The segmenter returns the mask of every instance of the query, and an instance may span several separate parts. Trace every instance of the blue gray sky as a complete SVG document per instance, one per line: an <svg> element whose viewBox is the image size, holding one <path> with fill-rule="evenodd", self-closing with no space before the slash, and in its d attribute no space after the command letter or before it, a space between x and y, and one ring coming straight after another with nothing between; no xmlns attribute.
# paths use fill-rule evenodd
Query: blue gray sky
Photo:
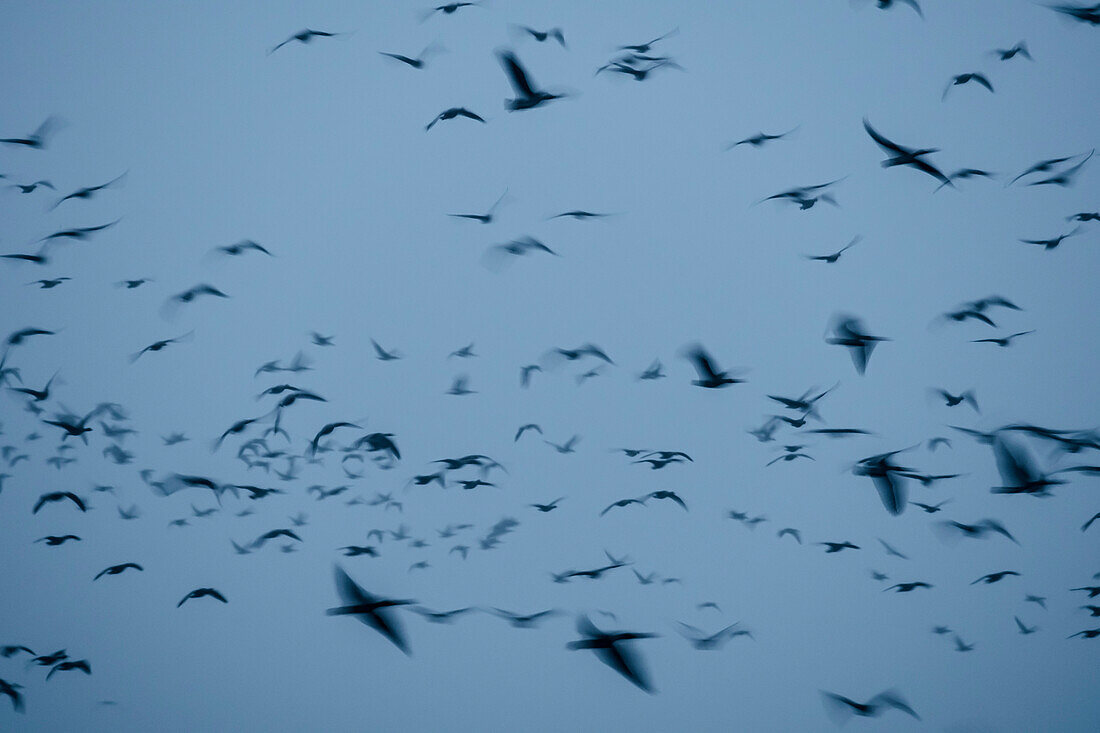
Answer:
<svg viewBox="0 0 1100 733"><path fill-rule="evenodd" d="M26 654L0 660L0 679L24 686L25 714L0 701L0 730L333 730L829 730L833 725L820 690L862 701L895 689L922 719L894 710L849 725L899 731L1096 730L1100 716L1093 680L1099 641L1066 637L1095 626L1076 587L1096 585L1099 527L1079 529L1098 509L1093 476L1054 470L1098 463L1094 448L1069 455L1050 440L1004 432L998 439L1065 483L1044 497L991 494L1003 481L990 448L947 426L989 431L1018 422L1081 432L1096 427L1098 221L1049 250L1020 242L1073 232L1072 214L1097 211L1098 161L1085 163L1070 186L1005 184L1039 160L1066 157L1076 165L1097 146L1096 29L1024 0L921 1L923 12L839 0L731 3L498 1L444 15L410 3L10 3L0 12L1 138L24 137L52 115L62 122L43 149L0 145L2 184L49 180L58 190L0 191L0 253L36 253L51 232L120 221L85 241L50 244L47 265L0 260L0 337L30 326L56 332L8 348L5 366L19 369L0 395L1 445L29 458L0 468L0 552L4 558L0 642L89 660L92 675L28 666ZM441 626L398 608L413 653L408 658L371 628L324 611L339 604L332 566L338 563L369 592L439 610L466 607L564 611L531 630L478 611ZM580 612L602 628L661 634L635 643L656 691L647 696L585 650L568 650ZM858 459L916 445L894 460L920 474L960 474L927 487L905 478L912 501L946 503L938 514L886 512L870 478L852 474ZM236 451L273 424L267 388L285 382L327 398L286 407L268 449L298 456L292 481L286 454L250 469ZM944 187L913 168L891 167L861 125L865 116L884 136L929 155L946 174L970 167L993 173ZM103 402L122 404L135 435L112 441L95 418L86 445L41 421L65 412L84 415ZM569 96L529 111L506 111L513 93L493 51L511 47L539 86ZM143 469L282 490L258 501L191 488L163 497L138 474ZM882 342L860 376L844 348L825 342L838 313L856 314ZM778 427L771 443L747 434L774 415L797 416L770 399L837 386L817 404L823 423ZM448 473L445 486L406 486L444 457L486 454L506 467L469 492L455 482L480 475L470 468ZM641 82L600 68L619 50L676 30L649 52L676 60ZM342 470L339 448L370 432L392 433L403 457L393 465L352 459ZM746 383L702 390L682 347L697 342ZM677 621L712 632L736 622L752 632L710 652L691 648ZM995 518L1017 538L958 539L936 529L940 521L976 522ZM834 200L806 210L765 196L835 179ZM987 310L997 327L940 316L995 293L1022 308ZM684 450L694 460L651 471L615 449ZM487 264L487 250L527 235L555 251ZM600 579L553 584L550 573L604 566L606 551L631 561ZM342 420L362 427L336 431L320 464L306 464L307 444L321 426ZM595 343L612 359L554 363L547 351ZM302 541L273 542L243 556L232 550L275 528L293 528ZM599 514L613 500L675 490L689 510L660 499ZM202 282L226 293L167 310L168 298ZM31 512L40 494L70 490L89 503L86 514L64 501ZM11 387L39 387L58 374L38 416ZM562 29L568 48L517 33L512 24ZM418 71L378 53L416 55L431 43L442 48ZM342 34L267 51L303 27ZM477 544L504 517L519 523L493 550ZM301 351L311 370L255 375L263 362L290 364ZM273 254L218 255L215 248L253 239ZM996 93L970 83L941 94L955 74L983 72ZM999 60L989 52L1023 40L1034 59ZM982 412L929 396L972 389ZM424 127L447 107L465 107L486 120L455 119ZM230 424L263 415L266 420L210 449ZM859 427L874 435L834 440L808 429ZM484 211L507 191L490 225L446 216ZM218 588L229 603L202 598L175 605L195 587ZM404 526L427 547L367 533ZM145 570L91 580L107 566L133 561ZM1006 348L970 341L1035 329ZM126 174L86 201L57 199ZM346 503L391 492L402 508ZM788 444L813 457L767 466ZM804 258L833 251L862 238L833 265ZM342 557L339 547L370 544L379 557ZM761 148L730 142L795 129ZM576 209L611 215L584 221L549 216ZM900 595L883 588L915 580L935 586ZM971 581L1003 569L1021 573L989 586ZM72 533L83 539L52 548L35 539ZM825 555L824 542L850 541L861 549ZM194 334L130 362L148 344ZM682 583L640 585L632 570ZM133 456L121 466L103 451L116 444ZM667 378L636 378L658 358ZM371 338L404 358L378 361ZM476 394L446 394L459 374ZM323 502L306 490L349 486ZM190 440L168 448L160 438L178 430ZM462 522L473 526L446 539L437 530ZM334 337L331 348L311 344L310 331ZM141 517L124 522L116 509L135 505ZM543 365L521 389L521 366ZM729 512L767 519L750 529ZM565 496L550 514L529 506ZM472 341L476 358L447 357ZM576 435L574 454L549 447ZM71 277L50 290L26 283ZM544 431L512 440L526 422ZM1021 636L1013 616L1039 631ZM879 538L909 557L887 556ZM151 278L133 290L117 281Z"/></svg>

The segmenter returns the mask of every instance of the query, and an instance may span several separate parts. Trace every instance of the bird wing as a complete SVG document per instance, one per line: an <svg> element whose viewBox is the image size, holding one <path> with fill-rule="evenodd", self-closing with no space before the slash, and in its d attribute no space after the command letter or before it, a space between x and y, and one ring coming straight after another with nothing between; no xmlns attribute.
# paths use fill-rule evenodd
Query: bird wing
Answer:
<svg viewBox="0 0 1100 733"><path fill-rule="evenodd" d="M509 51L503 51L499 53L499 58L509 79L510 82L518 96L527 97L533 97L534 93L524 70L515 55Z"/></svg>

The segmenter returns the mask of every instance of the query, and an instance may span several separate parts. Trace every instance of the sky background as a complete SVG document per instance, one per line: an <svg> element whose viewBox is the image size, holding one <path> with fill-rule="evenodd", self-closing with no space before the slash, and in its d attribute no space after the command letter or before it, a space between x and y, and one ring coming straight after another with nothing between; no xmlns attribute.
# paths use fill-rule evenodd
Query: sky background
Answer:
<svg viewBox="0 0 1100 733"><path fill-rule="evenodd" d="M90 660L93 676L26 668L24 658L0 659L0 678L24 685L26 715L0 701L0 729L35 731L335 730L829 730L819 689L862 700L897 688L924 721L892 711L849 727L943 731L1096 730L1100 722L1094 679L1099 642L1065 637L1093 626L1074 587L1095 584L1100 528L1078 529L1098 508L1095 479L1074 475L1048 499L990 494L1000 482L991 451L946 426L988 430L1017 421L1073 430L1097 427L1097 222L1052 251L1019 242L1068 233L1067 215L1097 209L1098 162L1087 163L1073 187L1004 185L1039 159L1084 155L1097 146L1097 31L1024 0L923 1L924 21L908 8L829 2L495 2L420 21L426 8L403 2L7 3L0 12L0 137L23 137L52 114L65 121L45 150L0 148L0 172L16 183L48 178L59 191L0 191L0 252L28 252L54 230L121 221L88 241L51 247L49 266L0 261L0 336L31 325L58 332L11 349L7 360L33 388L60 374L45 415L117 401L130 413L132 464L112 465L99 424L61 471L47 465L60 432L24 411L22 395L0 394L1 443L26 454L0 492L0 641ZM388 471L367 462L362 479L346 479L333 453L289 483L235 460L239 436L210 451L227 426L271 409L255 395L284 381L327 397L290 407L271 446L300 453L322 424L347 419L364 427L333 436L340 445L365 432L393 432L403 459ZM439 626L403 611L411 658L353 619L328 617L336 561L369 591L442 610L470 605L568 612L529 630L479 612ZM941 514L888 515L855 460L950 435L953 448L904 453L902 464L962 477L910 491L916 501L952 499ZM636 644L658 693L646 696L587 652L566 650L582 610L599 626L662 634ZM745 433L779 410L768 398L838 385L818 406L829 427L863 427L875 436L833 441L783 427L769 444ZM999 174L933 193L936 181L909 168L885 169L861 118L903 145L940 148L931 158L947 172L971 166ZM198 520L190 507L218 507L208 491L157 496L137 475L141 468L285 490L258 502L226 495L220 512ZM508 468L476 491L404 486L439 458L487 453ZM684 67L656 71L643 83L595 71L625 45L679 29L652 49ZM492 51L512 47L538 85L572 95L531 111L506 112L512 91ZM834 313L856 313L882 343L863 377L825 336ZM521 390L519 367L591 341L616 362L578 387L592 360L547 369ZM548 573L602 566L605 549L678 584L641 586L625 567L599 580L553 584ZM680 348L697 340L748 383L704 391ZM933 527L941 517L971 523L991 516L1019 539L944 542ZM676 620L712 631L739 620L754 633L713 652L696 651L676 632ZM991 312L999 327L936 320L959 304L998 293L1024 308ZM244 557L231 548L307 512L298 552L283 554L274 542ZM786 189L835 180L836 207L797 208L760 199ZM385 539L376 558L343 558L337 549L404 523L428 548ZM526 235L555 250L487 269L486 248ZM687 451L695 461L652 471L611 451L623 447ZM659 501L598 515L611 501L675 489L690 511ZM975 389L981 415L928 398L932 388ZM200 282L228 293L164 313L166 299ZM1054 457L1048 444L1022 440L1046 469L1096 461L1095 454ZM555 443L580 435L575 454L561 455L530 433L514 444L515 428L533 421ZM258 365L305 352L312 371L254 376ZM30 514L40 493L63 490L89 499L87 514L61 503ZM517 36L511 24L562 28L569 48ZM478 538L505 516L520 522L495 551L476 550ZM125 174L116 186L49 211L59 195ZM415 55L433 41L446 49L417 71L378 53ZM940 97L953 74L986 72L997 93L969 84ZM211 254L243 238L258 241L275 256ZM1024 39L1035 59L1001 62L988 52ZM764 466L787 444L803 444L815 460ZM423 127L448 106L467 106L488 123L459 119ZM304 27L344 34L267 50ZM344 502L393 491L404 512ZM797 128L794 135L759 149L728 142ZM1007 350L969 340L1035 328ZM833 252L858 235L864 239L832 266L800 256ZM217 587L230 603L199 599L174 607L191 588ZM129 361L143 346L194 331L193 339ZM102 568L130 560L146 571L91 581ZM508 190L491 225L446 216L482 212ZM969 585L979 575L1011 568L1023 575L994 585ZM936 587L908 594L882 593L889 583L922 580ZM826 556L813 542L847 540L863 549ZM353 488L324 502L305 494L312 484ZM615 215L591 221L547 218L574 208ZM976 649L960 654L936 626L948 625ZM659 357L669 378L642 382L636 376ZM753 530L727 517L731 509L768 518ZM33 540L72 532L84 541L51 548ZM435 531L463 521L475 526L449 541ZM73 279L46 291L25 283L62 275ZM560 509L543 515L528 505L562 496ZM477 394L445 394L459 373ZM375 360L370 338L405 358ZM310 345L311 330L335 337L331 349ZM114 507L135 504L141 519L123 522ZM167 448L159 438L176 430L191 441ZM131 291L113 284L143 276L154 281ZM447 358L472 341L477 359ZM458 542L474 546L467 560L447 551ZM911 558L886 557L880 537ZM1041 630L1021 637L1012 616ZM798 527L805 545L775 534ZM1023 595L1048 596L1045 612Z"/></svg>

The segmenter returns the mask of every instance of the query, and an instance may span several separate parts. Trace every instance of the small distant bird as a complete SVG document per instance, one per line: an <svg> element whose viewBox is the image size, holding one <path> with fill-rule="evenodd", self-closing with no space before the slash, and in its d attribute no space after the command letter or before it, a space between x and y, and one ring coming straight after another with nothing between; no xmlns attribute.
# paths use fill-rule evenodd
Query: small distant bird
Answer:
<svg viewBox="0 0 1100 733"><path fill-rule="evenodd" d="M938 152L938 149L910 149L893 142L876 131L865 117L863 123L866 132L879 147L891 157L881 163L883 167L910 166L935 178L945 185L953 186L950 181L940 170L923 159L927 155Z"/></svg>
<svg viewBox="0 0 1100 733"><path fill-rule="evenodd" d="M419 57L413 58L400 54L384 52L378 52L382 55L391 58L407 65L415 69L424 69L429 56L441 50L442 50L438 45L433 43L426 47L421 53Z"/></svg>
<svg viewBox="0 0 1100 733"><path fill-rule="evenodd" d="M1034 333L1034 330L1029 330L1027 331L1014 333L1006 337L1000 338L988 338L972 340L973 343L992 343L1003 348L1010 346L1013 340L1024 335Z"/></svg>
<svg viewBox="0 0 1100 733"><path fill-rule="evenodd" d="M964 402L974 409L974 411L980 413L980 410L972 390L967 390L956 396L945 390L941 389L936 389L932 392L941 397L945 402L948 407L954 407Z"/></svg>
<svg viewBox="0 0 1100 733"><path fill-rule="evenodd" d="M834 335L825 339L826 343L846 347L857 371L861 375L865 373L869 359L874 349L880 342L889 341L889 338L868 335L863 324L857 317L846 315L839 315L834 318L833 331Z"/></svg>
<svg viewBox="0 0 1100 733"><path fill-rule="evenodd" d="M132 562L128 562L122 564L111 566L99 572L93 579L94 581L105 575L117 575L128 569L132 568L142 572L144 569L141 565Z"/></svg>
<svg viewBox="0 0 1100 733"><path fill-rule="evenodd" d="M945 89L941 98L941 101L946 99L946 97L953 86L958 86L966 84L972 81L986 88L992 93L994 90L987 77L980 73L972 72L954 76Z"/></svg>
<svg viewBox="0 0 1100 733"><path fill-rule="evenodd" d="M1022 40L1008 49L995 49L989 53L999 57L1000 61L1005 61L1010 60L1018 55L1033 61L1033 59L1029 52L1026 42Z"/></svg>
<svg viewBox="0 0 1100 733"><path fill-rule="evenodd" d="M540 512L547 513L557 508L559 502L563 500L566 497L560 497L546 504L537 503L529 505L535 508Z"/></svg>
<svg viewBox="0 0 1100 733"><path fill-rule="evenodd" d="M1031 244L1041 246L1047 251L1057 248L1066 239L1070 237L1075 236L1081 231L1081 227L1079 226L1069 232L1049 239L1019 239L1023 243Z"/></svg>
<svg viewBox="0 0 1100 733"><path fill-rule="evenodd" d="M645 692L653 693L653 689L641 665L641 660L633 651L622 643L629 641L657 637L652 633L628 632L606 632L599 630L585 615L578 616L576 627L578 632L584 638L579 641L570 642L566 647L572 650L591 649L600 660Z"/></svg>
<svg viewBox="0 0 1100 733"><path fill-rule="evenodd" d="M52 134L60 125L60 120L52 115L44 121L34 132L23 138L10 138L0 139L0 143L11 145L19 145L34 149L41 149L45 148L48 141L52 136Z"/></svg>
<svg viewBox="0 0 1100 733"><path fill-rule="evenodd" d="M62 661L53 666L47 675L45 680L49 680L56 672L77 670L83 672L87 675L91 675L91 668L87 660L78 660L76 661Z"/></svg>
<svg viewBox="0 0 1100 733"><path fill-rule="evenodd" d="M475 391L467 388L469 379L467 375L461 375L454 378L452 385L448 390L447 394L460 396L477 393Z"/></svg>
<svg viewBox="0 0 1100 733"><path fill-rule="evenodd" d="M514 99L506 100L505 105L508 110L513 111L532 109L550 101L563 98L564 95L546 92L535 87L530 80L515 54L508 50L499 50L497 55L500 62L516 95Z"/></svg>
<svg viewBox="0 0 1100 733"><path fill-rule="evenodd" d="M860 703L846 697L834 693L822 691L827 710L838 724L845 723L850 716L855 715L862 717L876 717L888 709L895 709L906 713L919 720L920 716L894 691L885 691L875 696L865 703Z"/></svg>
<svg viewBox="0 0 1100 733"><path fill-rule="evenodd" d="M802 543L801 535L798 529L791 528L786 528L779 530L777 536L781 538L786 535L789 535L795 538L799 545L803 544Z"/></svg>
<svg viewBox="0 0 1100 733"><path fill-rule="evenodd" d="M825 554L830 554L839 552L845 549L853 549L857 550L862 548L847 541L842 542L818 542L814 544L826 546Z"/></svg>
<svg viewBox="0 0 1100 733"><path fill-rule="evenodd" d="M273 256L270 251L258 243L252 240L242 240L238 242L230 245L216 247L215 251L226 255L235 256L239 256L249 251L255 251L260 252L269 256Z"/></svg>
<svg viewBox="0 0 1100 733"><path fill-rule="evenodd" d="M1008 576L1019 576L1020 573L1013 571L1002 571L998 572L992 573L983 576L972 582L971 586L979 583L990 584L998 582Z"/></svg>
<svg viewBox="0 0 1100 733"><path fill-rule="evenodd" d="M691 361L698 374L699 379L693 380L692 384L705 388L721 388L731 385L745 382L745 380L730 377L727 372L717 369L712 358L701 344L687 346L681 353L683 357Z"/></svg>
<svg viewBox="0 0 1100 733"><path fill-rule="evenodd" d="M1036 626L1028 627L1017 617L1019 616L1014 616L1014 619L1021 635L1029 635L1036 632L1039 628Z"/></svg>
<svg viewBox="0 0 1100 733"><path fill-rule="evenodd" d="M426 20L436 13L451 14L462 8L479 6L478 2L475 1L471 2L454 2L448 3L435 7L426 14L423 19Z"/></svg>
<svg viewBox="0 0 1100 733"><path fill-rule="evenodd" d="M820 261L829 264L833 264L837 262L843 253L858 243L862 240L862 236L856 236L845 246L839 250L830 254L824 255L802 255L807 259L814 261Z"/></svg>
<svg viewBox="0 0 1100 733"><path fill-rule="evenodd" d="M81 188L59 199L51 208L51 210L55 209L66 201L74 199L82 199L86 200L91 198L98 192L111 186L121 180L127 174L123 173L115 178L103 184L94 186Z"/></svg>
<svg viewBox="0 0 1100 733"><path fill-rule="evenodd" d="M11 188L19 188L22 194L26 194L31 193L41 186L52 190L56 190L52 183L46 180L39 180L29 184L11 184Z"/></svg>
<svg viewBox="0 0 1100 733"><path fill-rule="evenodd" d="M435 124L441 121L451 120L459 117L463 117L480 122L485 123L484 119L478 115L463 107L453 107L445 110L438 114L425 128L426 131L430 130Z"/></svg>
<svg viewBox="0 0 1100 733"><path fill-rule="evenodd" d="M677 34L679 29L674 27L674 29L645 43L619 46L619 50L633 51L639 54L644 54L649 52L654 45L660 41L664 40Z"/></svg>
<svg viewBox="0 0 1100 733"><path fill-rule="evenodd" d="M786 132L777 134L769 134L761 132L733 143L728 144L725 149L730 150L743 144L747 144L752 146L758 148L772 141L783 139L798 129L797 127Z"/></svg>
<svg viewBox="0 0 1100 733"><path fill-rule="evenodd" d="M579 439L579 435L573 435L570 439L563 444L557 444L550 441L543 441L547 444L554 448L559 453L563 454L574 453L575 451L575 445Z"/></svg>
<svg viewBox="0 0 1100 733"><path fill-rule="evenodd" d="M533 430L541 435L542 431L540 426L532 423L521 426L517 431L514 438L514 442L517 442L524 433L529 430Z"/></svg>
<svg viewBox="0 0 1100 733"><path fill-rule="evenodd" d="M309 29L305 29L294 34L268 51L269 56L284 46L295 41L305 44L311 43L314 38L336 37L341 33L326 32Z"/></svg>
<svg viewBox="0 0 1100 733"><path fill-rule="evenodd" d="M173 338L156 341L130 357L131 364L135 362L143 355L148 352L159 352L171 344L178 343L189 339L194 332L192 331L181 336Z"/></svg>
<svg viewBox="0 0 1100 733"><path fill-rule="evenodd" d="M66 491L59 491L46 493L41 495L35 504L31 514L36 514L45 504L69 500L82 512L87 512L87 507L83 500L74 493Z"/></svg>
<svg viewBox="0 0 1100 733"><path fill-rule="evenodd" d="M925 582L919 581L913 582L899 583L883 590L885 591L894 590L899 593L911 592L918 588L932 588L933 586Z"/></svg>
<svg viewBox="0 0 1100 733"><path fill-rule="evenodd" d="M181 599L177 605L177 608L181 607L188 599L196 599L204 597L211 597L225 604L229 603L225 598L218 590L211 588L199 588L191 591Z"/></svg>
<svg viewBox="0 0 1100 733"><path fill-rule="evenodd" d="M562 30L558 27L552 28L546 31L539 31L526 26L515 26L519 30L529 35L537 41L541 43L553 38L560 44L562 48L566 48L566 44Z"/></svg>
<svg viewBox="0 0 1100 733"><path fill-rule="evenodd" d="M375 351L377 360L387 361L396 360L403 357L396 351L387 351L380 346L374 339L370 339L372 345Z"/></svg>

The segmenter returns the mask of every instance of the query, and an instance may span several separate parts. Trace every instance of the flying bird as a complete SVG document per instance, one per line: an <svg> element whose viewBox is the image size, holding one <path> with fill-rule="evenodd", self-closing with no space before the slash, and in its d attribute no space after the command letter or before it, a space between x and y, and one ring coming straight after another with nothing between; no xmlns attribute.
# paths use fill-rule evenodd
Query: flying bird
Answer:
<svg viewBox="0 0 1100 733"><path fill-rule="evenodd" d="M352 615L384 636L407 655L411 653L401 625L393 610L396 606L417 604L415 600L397 600L380 598L368 593L361 587L340 567L336 565L335 572L337 591L345 605L327 610L327 615Z"/></svg>

